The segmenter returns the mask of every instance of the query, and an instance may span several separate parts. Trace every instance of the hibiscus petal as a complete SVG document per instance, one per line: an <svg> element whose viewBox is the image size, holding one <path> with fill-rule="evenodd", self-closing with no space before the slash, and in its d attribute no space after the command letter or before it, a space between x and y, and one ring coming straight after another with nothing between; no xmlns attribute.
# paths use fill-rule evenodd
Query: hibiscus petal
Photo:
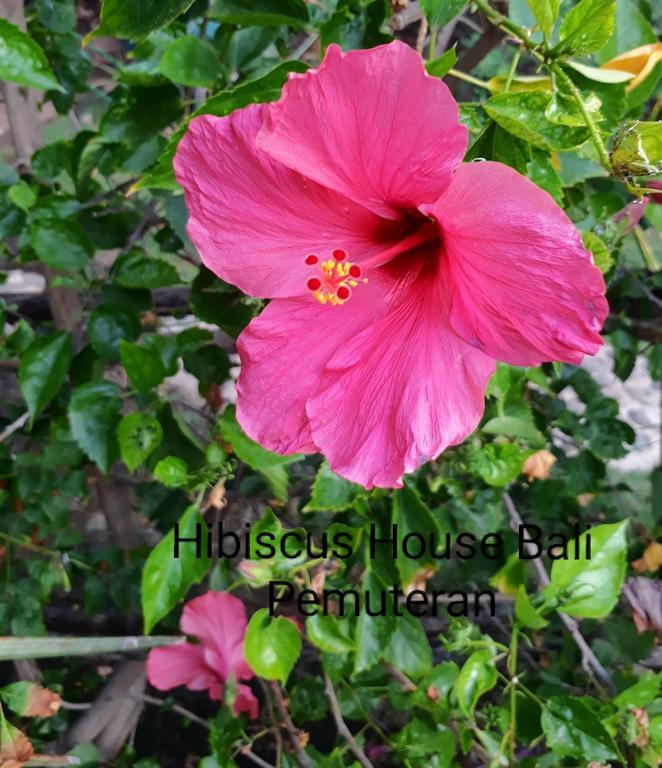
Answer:
<svg viewBox="0 0 662 768"><path fill-rule="evenodd" d="M202 644L204 657L215 659L214 670L222 680L226 680L232 672L237 679L248 679L254 674L244 657L243 644L247 621L244 605L239 599L229 593L210 591L199 597L192 600L185 605L180 622L180 628L185 634L198 638Z"/></svg>
<svg viewBox="0 0 662 768"><path fill-rule="evenodd" d="M314 440L336 473L366 487L401 487L403 474L412 471L441 453L446 447L459 443L475 429L483 413L485 387L495 368L494 361L459 338L448 324L446 303L438 280L422 274L415 284L404 291L399 302L385 315L374 322L337 350L328 363L320 392L306 404Z"/></svg>
<svg viewBox="0 0 662 768"><path fill-rule="evenodd" d="M437 204L424 208L438 219L442 230L444 268L451 295L450 325L466 340L492 357L514 365L536 365L546 361L580 362L584 354L595 354L603 343L599 332L608 312L604 280L572 223L547 193L509 167L492 161L462 165L449 187Z"/></svg>
<svg viewBox="0 0 662 768"><path fill-rule="evenodd" d="M184 189L189 213L188 232L206 266L223 279L239 287L243 292L260 297L285 297L305 294L310 271L303 261L312 253L327 259L335 248L342 248L352 257L359 251L366 257L383 249L384 245L372 236L380 230L380 219L363 207L281 165L255 146L255 137L262 124L263 106L251 105L226 117L200 116L191 121L187 132L179 145L174 163L177 179Z"/></svg>
<svg viewBox="0 0 662 768"><path fill-rule="evenodd" d="M306 412L306 401L318 391L326 363L336 349L355 333L388 309L383 300L389 285L380 279L380 269L369 278L368 284L357 286L351 299L345 304L337 306L322 305L311 296L295 299L279 299L272 301L260 315L252 321L239 337L237 345L241 360L241 371L237 384L237 417L245 432L264 447L281 454L317 452Z"/></svg>
<svg viewBox="0 0 662 768"><path fill-rule="evenodd" d="M239 685L238 688L237 696L234 703L234 710L237 715L246 711L251 719L257 719L259 715L259 702L249 687L245 685Z"/></svg>
<svg viewBox="0 0 662 768"><path fill-rule="evenodd" d="M459 123L458 107L446 85L440 79L427 76L421 57L403 42L395 41L388 45L345 53L336 45L330 45L320 67L302 75L293 75L286 84L280 101L268 106L268 116L258 139L258 145L284 164L382 214L393 218L395 209L413 207L425 202L433 203L448 185L452 169L459 164L466 150L468 130Z"/></svg>
<svg viewBox="0 0 662 768"><path fill-rule="evenodd" d="M211 687L216 682L213 672L205 663L203 648L189 643L177 643L172 645L153 649L149 652L147 660L147 676L151 685L160 690L167 690L183 685L193 690L203 690Z"/></svg>

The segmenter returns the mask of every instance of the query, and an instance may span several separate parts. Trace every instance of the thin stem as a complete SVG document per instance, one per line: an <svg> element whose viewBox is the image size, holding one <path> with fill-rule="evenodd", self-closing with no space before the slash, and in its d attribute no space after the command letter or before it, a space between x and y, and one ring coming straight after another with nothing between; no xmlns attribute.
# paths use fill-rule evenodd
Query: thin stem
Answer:
<svg viewBox="0 0 662 768"><path fill-rule="evenodd" d="M448 74L452 76L486 90L491 91L490 87L486 81L476 78L470 75L469 74L453 68L448 70Z"/></svg>
<svg viewBox="0 0 662 768"><path fill-rule="evenodd" d="M517 48L513 57L510 68L504 87L504 92L508 92L510 89L512 81L516 72L519 61L521 54L521 49Z"/></svg>
<svg viewBox="0 0 662 768"><path fill-rule="evenodd" d="M175 703L171 705L167 701L147 695L142 695L137 698L145 703L171 709L175 712L189 719L209 731L212 729L208 722L194 713Z"/></svg>
<svg viewBox="0 0 662 768"><path fill-rule="evenodd" d="M301 742L299 732L294 725L286 705L280 685L274 681L271 685L277 707L289 734L296 754L297 761L302 768L313 768L313 764L303 748Z"/></svg>
<svg viewBox="0 0 662 768"><path fill-rule="evenodd" d="M610 158L596 122L588 111L584 103L582 96L580 92L571 79L558 64L552 64L550 68L553 73L560 79L569 91L581 112L587 127L598 152L602 165L608 172L612 171Z"/></svg>
<svg viewBox="0 0 662 768"><path fill-rule="evenodd" d="M610 675L597 658L579 630L577 622L569 616L559 611L558 616L565 625L582 654L582 663L585 670L594 672L596 678L610 690L613 690L613 684ZM540 560L538 551L533 543L529 542L526 545L537 575L539 584L543 588L551 582L544 566ZM504 492L503 500L509 515L511 526L516 530L524 524L509 494Z"/></svg>
<svg viewBox="0 0 662 768"><path fill-rule="evenodd" d="M436 47L438 31L438 27L432 26L430 29L430 35L428 51L428 61L433 61L436 56Z"/></svg>
<svg viewBox="0 0 662 768"><path fill-rule="evenodd" d="M30 416L29 412L26 412L12 423L5 428L0 434L0 444L9 437L15 432L23 427L28 421Z"/></svg>
<svg viewBox="0 0 662 768"><path fill-rule="evenodd" d="M333 717L339 734L345 739L351 751L357 759L363 768L374 768L372 763L357 742L343 719L339 702L332 682L328 674L325 674L325 686L326 694L329 700Z"/></svg>
<svg viewBox="0 0 662 768"><path fill-rule="evenodd" d="M509 753L511 764L515 764L516 733L517 711L517 703L516 699L518 682L517 675L518 629L516 621L513 626L511 634L510 651L508 658L507 667L510 678L510 718L508 734L509 734Z"/></svg>
<svg viewBox="0 0 662 768"><path fill-rule="evenodd" d="M251 760L253 763L261 768L274 768L274 766L261 758L252 751L250 747L246 745L239 750L239 753L243 756Z"/></svg>

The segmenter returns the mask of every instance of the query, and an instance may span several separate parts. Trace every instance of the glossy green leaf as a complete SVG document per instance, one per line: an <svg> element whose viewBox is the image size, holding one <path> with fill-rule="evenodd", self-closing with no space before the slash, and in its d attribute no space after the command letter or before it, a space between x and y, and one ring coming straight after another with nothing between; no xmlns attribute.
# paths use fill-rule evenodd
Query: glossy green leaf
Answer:
<svg viewBox="0 0 662 768"><path fill-rule="evenodd" d="M326 614L318 613L306 619L306 633L309 641L323 651L330 653L343 653L353 651L356 647L354 641L344 633L337 619L331 614Z"/></svg>
<svg viewBox="0 0 662 768"><path fill-rule="evenodd" d="M267 480L275 497L283 502L287 500L288 475L287 470L287 465L300 459L299 455L282 456L271 452L263 448L244 433L237 421L234 407L227 407L223 413L220 430L223 439L232 445L233 451L237 457L253 469L261 473Z"/></svg>
<svg viewBox="0 0 662 768"><path fill-rule="evenodd" d="M654 702L659 697L662 686L662 673L649 670L644 672L636 683L622 691L614 698L613 703L620 708L627 708L634 707L643 708Z"/></svg>
<svg viewBox="0 0 662 768"><path fill-rule="evenodd" d="M462 11L467 4L468 0L420 0L420 4L430 27L438 28L446 24L462 12Z"/></svg>
<svg viewBox="0 0 662 768"><path fill-rule="evenodd" d="M120 448L121 457L129 469L133 471L147 459L160 444L163 438L163 430L158 420L146 414L136 412L124 416L118 426L117 434Z"/></svg>
<svg viewBox="0 0 662 768"><path fill-rule="evenodd" d="M220 70L220 64L217 54L211 46L198 38L189 35L175 40L169 45L160 61L159 70L164 76L173 82L190 87L211 87L219 76Z"/></svg>
<svg viewBox="0 0 662 768"><path fill-rule="evenodd" d="M429 74L434 77L443 78L455 64L457 57L455 46L446 51L440 56L426 63L426 69Z"/></svg>
<svg viewBox="0 0 662 768"><path fill-rule="evenodd" d="M209 15L224 22L246 26L255 25L286 25L294 27L306 26L309 21L308 11L304 0L212 0Z"/></svg>
<svg viewBox="0 0 662 768"><path fill-rule="evenodd" d="M662 173L662 122L641 122L637 121L621 128L614 140L614 144L611 155L612 164L623 174L642 175L654 175Z"/></svg>
<svg viewBox="0 0 662 768"><path fill-rule="evenodd" d="M432 668L432 651L422 625L418 619L408 612L403 612L401 616L395 616L393 628L383 652L386 661L409 676L415 678L422 677Z"/></svg>
<svg viewBox="0 0 662 768"><path fill-rule="evenodd" d="M627 521L618 523L596 526L580 536L579 550L582 555L581 559L555 560L551 570L551 584L560 601L559 609L573 616L599 618L609 614L617 602L625 575L627 546L626 535ZM591 538L591 559L584 558L586 538L588 534Z"/></svg>
<svg viewBox="0 0 662 768"><path fill-rule="evenodd" d="M363 490L360 486L342 478L332 471L326 461L320 466L313 483L310 500L301 511L308 513L329 511L338 512L351 509L355 499Z"/></svg>
<svg viewBox="0 0 662 768"><path fill-rule="evenodd" d="M515 614L520 624L527 628L536 630L542 628L548 624L548 621L541 616L539 612L535 609L529 598L523 585L520 585L518 591L515 604Z"/></svg>
<svg viewBox="0 0 662 768"><path fill-rule="evenodd" d="M506 131L540 148L559 151L574 148L585 142L589 136L588 129L561 125L550 121L544 116L552 95L535 91L514 93L503 93L492 97L484 104L484 108L493 120Z"/></svg>
<svg viewBox="0 0 662 768"><path fill-rule="evenodd" d="M26 33L5 19L0 18L0 81L16 83L24 87L65 92L50 69L45 55L41 47Z"/></svg>
<svg viewBox="0 0 662 768"><path fill-rule="evenodd" d="M110 36L133 40L140 40L147 36L151 31L164 26L172 21L190 7L194 0L103 0L101 8L100 26L90 35L91 37Z"/></svg>
<svg viewBox="0 0 662 768"><path fill-rule="evenodd" d="M146 635L150 633L154 626L172 610L178 602L184 598L191 586L201 581L209 570L210 561L207 555L206 536L202 536L202 545L197 553L194 542L182 546L179 559L174 557L174 528L151 551L144 565L141 586L141 602ZM203 535L207 529L198 507L190 506L179 521L179 538L196 538L198 525Z"/></svg>
<svg viewBox="0 0 662 768"><path fill-rule="evenodd" d="M596 52L605 45L612 35L615 27L616 5L615 0L580 0L581 1L565 15L559 29L559 36L560 42L556 48L557 52L584 55Z"/></svg>
<svg viewBox="0 0 662 768"><path fill-rule="evenodd" d="M55 396L61 388L68 374L73 355L71 335L65 331L48 336L42 336L35 339L27 348L21 357L18 378L20 389L27 404L31 419L35 418Z"/></svg>
<svg viewBox="0 0 662 768"><path fill-rule="evenodd" d="M160 358L156 352L146 347L121 339L119 344L121 362L125 369L131 384L138 392L148 392L158 386L164 379L166 371Z"/></svg>
<svg viewBox="0 0 662 768"><path fill-rule="evenodd" d="M286 682L300 654L302 645L300 633L294 623L288 619L281 617L269 617L268 609L264 608L257 611L250 619L244 641L244 653L248 662L257 675L266 679Z"/></svg>
<svg viewBox="0 0 662 768"><path fill-rule="evenodd" d="M37 199L37 195L33 188L24 181L20 181L12 186L7 190L7 196L10 202L27 213L34 205Z"/></svg>
<svg viewBox="0 0 662 768"><path fill-rule="evenodd" d="M34 222L30 228L30 242L36 254L43 263L53 268L68 272L74 272L84 268L94 254L94 248L84 229L77 223L71 220L45 219Z"/></svg>
<svg viewBox="0 0 662 768"><path fill-rule="evenodd" d="M455 684L455 690L460 708L467 716L471 716L480 697L489 691L497 684L497 673L492 654L489 650L481 650L472 653L462 667Z"/></svg>
<svg viewBox="0 0 662 768"><path fill-rule="evenodd" d="M189 480L189 472L188 467L185 461L178 457L173 456L169 456L160 460L154 469L154 476L157 481L170 488L187 487Z"/></svg>
<svg viewBox="0 0 662 768"><path fill-rule="evenodd" d="M122 403L120 389L113 383L106 381L82 384L74 390L69 407L69 421L72 435L80 447L90 459L98 465L101 470L107 473L118 456L118 445L116 435L116 428Z"/></svg>
<svg viewBox="0 0 662 768"><path fill-rule="evenodd" d="M396 560L396 565L400 579L401 586L405 589L411 584L422 571L430 569L435 572L439 566L439 561L431 556L426 546L425 551L419 558L406 556L403 547L403 539L411 540L412 549L406 549L407 555L417 554L417 540L421 537L427 542L430 536L440 537L440 528L436 519L421 499L417 492L409 485L405 485L402 489L395 491L392 497L392 524L397 526L398 551L402 553Z"/></svg>
<svg viewBox="0 0 662 768"><path fill-rule="evenodd" d="M503 435L520 439L525 440L533 447L543 447L546 441L544 436L535 426L532 421L525 418L513 416L497 416L485 423L481 428L483 432L495 435Z"/></svg>
<svg viewBox="0 0 662 768"><path fill-rule="evenodd" d="M559 0L527 0L535 18L546 39L549 39L559 12Z"/></svg>
<svg viewBox="0 0 662 768"><path fill-rule="evenodd" d="M585 699L567 696L553 696L545 704L540 722L548 745L558 757L579 757L586 761L596 761L623 760L612 737L601 723L596 712L585 703Z"/></svg>
<svg viewBox="0 0 662 768"><path fill-rule="evenodd" d="M395 620L391 595L386 595L384 615L371 616L367 614L363 602L356 626L355 635L357 648L354 665L354 672L360 672L371 668L383 657L395 627ZM364 601L366 593L371 592L374 596L371 603L373 613L379 604L378 594L384 590L386 585L372 569L368 569L364 575L362 583Z"/></svg>
<svg viewBox="0 0 662 768"><path fill-rule="evenodd" d="M506 485L513 480L520 474L524 461L532 451L528 450L522 450L514 443L499 444L491 443L484 446L473 454L471 460L471 468L488 484L496 487Z"/></svg>

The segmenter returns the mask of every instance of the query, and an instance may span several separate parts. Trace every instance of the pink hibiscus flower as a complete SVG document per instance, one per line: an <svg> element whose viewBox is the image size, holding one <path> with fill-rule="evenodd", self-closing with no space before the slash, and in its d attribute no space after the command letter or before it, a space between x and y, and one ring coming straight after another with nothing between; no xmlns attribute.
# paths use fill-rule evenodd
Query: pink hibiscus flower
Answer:
<svg viewBox="0 0 662 768"><path fill-rule="evenodd" d="M237 340L242 366L238 386L238 418L247 434L273 452L322 452L337 473L364 486L401 487L403 476L473 432L483 413L485 388L498 360L523 367L553 360L576 363L601 347L600 330L608 309L603 278L567 216L547 193L509 167L493 162L461 164L467 145L467 129L459 123L457 105L443 81L427 75L419 55L401 42L347 53L331 45L319 69L291 76L278 103L249 106L222 118L202 116L192 121L175 157L175 173L185 192L190 217L188 231L207 267L249 295L273 299Z"/></svg>
<svg viewBox="0 0 662 768"><path fill-rule="evenodd" d="M179 626L183 633L198 639L199 645L185 642L151 650L147 660L147 674L149 682L159 690L166 690L183 685L194 691L207 690L211 699L222 700L224 684L232 678L237 683L255 676L244 657L243 646L247 623L245 608L239 599L228 593L211 591L190 601L184 608ZM251 718L258 718L258 702L248 685L238 684L234 708L235 713L247 712Z"/></svg>

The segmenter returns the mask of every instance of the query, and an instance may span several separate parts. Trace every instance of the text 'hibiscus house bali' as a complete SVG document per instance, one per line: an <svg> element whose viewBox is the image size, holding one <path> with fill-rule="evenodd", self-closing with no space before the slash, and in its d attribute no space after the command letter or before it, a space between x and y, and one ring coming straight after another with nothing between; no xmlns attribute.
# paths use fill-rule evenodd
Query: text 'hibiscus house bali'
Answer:
<svg viewBox="0 0 662 768"><path fill-rule="evenodd" d="M602 346L600 331L608 311L604 281L571 221L547 193L509 167L496 162L462 163L469 137L445 83L426 74L420 55L400 42L345 54L333 44L318 69L291 76L278 103L248 106L222 118L207 115L194 118L178 150L174 166L190 212L188 231L207 267L251 296L272 300L238 338L241 372L238 383L238 417L247 435L279 454L323 452L335 472L364 486L400 487L402 477L474 431L483 413L485 388L498 360L523 367L553 361L576 363Z"/></svg>

